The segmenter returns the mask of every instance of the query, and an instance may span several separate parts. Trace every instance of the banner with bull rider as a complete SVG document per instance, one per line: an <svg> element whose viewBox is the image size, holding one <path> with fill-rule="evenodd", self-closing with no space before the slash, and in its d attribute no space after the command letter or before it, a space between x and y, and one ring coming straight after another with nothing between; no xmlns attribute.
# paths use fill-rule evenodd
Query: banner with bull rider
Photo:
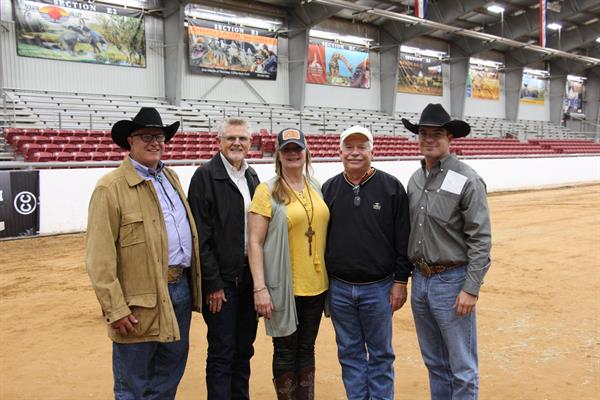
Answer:
<svg viewBox="0 0 600 400"><path fill-rule="evenodd" d="M370 88L370 72L369 53L367 47L333 41L329 40L310 37L308 50L306 83L323 84L356 88Z"/></svg>
<svg viewBox="0 0 600 400"><path fill-rule="evenodd" d="M18 56L134 67L146 67L145 31L143 14L139 11L85 1L43 0L34 1L22 0L12 0L17 30L17 52Z"/></svg>
<svg viewBox="0 0 600 400"><path fill-rule="evenodd" d="M278 60L277 55L277 39L274 32L262 29L206 20L188 18L189 60L191 73L204 73L261 79L276 80Z"/></svg>
<svg viewBox="0 0 600 400"><path fill-rule="evenodd" d="M443 96L443 86L442 63L440 59L405 53L400 53L398 83L397 92L426 95L439 96Z"/></svg>
<svg viewBox="0 0 600 400"><path fill-rule="evenodd" d="M498 69L493 67L474 64L470 64L468 71L466 93L467 91L467 96L475 99L492 100L500 100L500 82Z"/></svg>

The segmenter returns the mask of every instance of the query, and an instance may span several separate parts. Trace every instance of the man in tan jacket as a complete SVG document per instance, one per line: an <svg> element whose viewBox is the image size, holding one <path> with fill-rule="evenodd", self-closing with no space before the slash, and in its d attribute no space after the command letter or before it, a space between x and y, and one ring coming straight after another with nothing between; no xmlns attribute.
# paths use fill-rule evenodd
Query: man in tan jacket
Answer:
<svg viewBox="0 0 600 400"><path fill-rule="evenodd" d="M130 152L121 165L98 181L89 204L86 258L86 267L102 309L103 316L113 343L114 398L123 399L174 399L179 382L184 372L188 354L191 311L201 311L201 282L197 230L183 190L176 174L160 161L166 143L174 136L180 123L164 126L159 113L153 108L142 108L132 121L124 120L117 122L112 129L112 138L115 143Z"/></svg>

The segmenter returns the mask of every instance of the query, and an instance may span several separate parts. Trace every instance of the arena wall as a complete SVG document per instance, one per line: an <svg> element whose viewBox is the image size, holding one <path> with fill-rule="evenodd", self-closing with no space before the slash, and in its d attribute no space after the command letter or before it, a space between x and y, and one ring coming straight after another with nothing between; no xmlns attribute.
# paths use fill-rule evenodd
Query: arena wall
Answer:
<svg viewBox="0 0 600 400"><path fill-rule="evenodd" d="M467 163L476 169L486 182L490 192L512 190L578 183L600 181L600 157L596 156L583 157L522 158L486 159L466 159ZM89 169L56 169L40 170L40 233L44 234L81 231L86 229L87 210L89 199L97 180L111 170L107 168L91 168ZM418 159L395 161L379 161L374 163L375 167L395 175L406 186L411 175L420 165ZM340 162L314 163L315 177L322 182L342 171L342 166ZM180 166L175 168L186 191L196 166ZM273 164L253 164L262 181L274 176Z"/></svg>
<svg viewBox="0 0 600 400"><path fill-rule="evenodd" d="M528 104L520 103L518 113L518 119L534 120L539 121L550 121L550 101L549 96L547 96L543 105Z"/></svg>

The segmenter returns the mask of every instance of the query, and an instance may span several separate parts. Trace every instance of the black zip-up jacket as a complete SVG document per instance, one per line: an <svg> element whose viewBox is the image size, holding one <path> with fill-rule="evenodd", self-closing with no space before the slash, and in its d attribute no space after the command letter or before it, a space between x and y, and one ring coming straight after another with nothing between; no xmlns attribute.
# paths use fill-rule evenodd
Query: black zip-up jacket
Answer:
<svg viewBox="0 0 600 400"><path fill-rule="evenodd" d="M196 223L200 244L200 255L203 284L205 293L210 293L223 288L226 282L236 283L242 278L245 258L244 251L244 216L245 212L243 198L237 187L231 180L218 152L210 161L197 169L191 180L188 193L188 201ZM249 167L244 174L252 197L259 182L258 176L253 168Z"/></svg>

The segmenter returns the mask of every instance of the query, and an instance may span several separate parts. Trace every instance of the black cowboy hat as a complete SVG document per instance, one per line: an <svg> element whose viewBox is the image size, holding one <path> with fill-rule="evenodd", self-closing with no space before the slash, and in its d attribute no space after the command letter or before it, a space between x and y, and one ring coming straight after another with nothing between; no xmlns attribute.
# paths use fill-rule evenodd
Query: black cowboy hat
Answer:
<svg viewBox="0 0 600 400"><path fill-rule="evenodd" d="M402 122L407 129L413 133L418 134L418 130L420 126L441 127L446 129L456 138L467 136L470 132L471 129L469 124L461 120L452 120L450 116L446 111L441 104L433 104L429 103L423 110L418 124L413 124L403 117Z"/></svg>
<svg viewBox="0 0 600 400"><path fill-rule="evenodd" d="M181 123L178 121L170 125L163 125L160 115L156 109L151 107L142 107L136 116L131 120L120 120L113 125L111 132L112 140L119 146L129 151L130 147L127 138L134 132L143 128L158 128L163 130L165 137L165 143L169 141L175 134Z"/></svg>

